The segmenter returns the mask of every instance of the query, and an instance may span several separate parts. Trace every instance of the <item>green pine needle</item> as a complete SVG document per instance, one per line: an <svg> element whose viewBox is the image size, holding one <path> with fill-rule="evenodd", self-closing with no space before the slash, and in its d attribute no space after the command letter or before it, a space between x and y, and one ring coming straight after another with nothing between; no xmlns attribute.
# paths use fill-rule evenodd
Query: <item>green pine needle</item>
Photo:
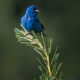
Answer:
<svg viewBox="0 0 80 80"><path fill-rule="evenodd" d="M42 76L38 77L40 78L40 80L61 80L62 72L60 75L58 79L56 77L57 74L62 64L63 63L59 63L58 69L57 67L56 69L57 65L57 62L56 62L60 54L58 53L57 52L57 51L59 47L57 46L56 50L53 57L52 61L50 61L50 56L49 56L51 53L52 46L51 48L52 44L52 39L48 39L48 50L46 50L46 47L44 38L42 33L41 31L41 35L43 43L41 43L39 39L37 37L34 31L31 31L32 35L27 33L30 33L24 29L21 23L21 28L22 26L23 30L20 30L16 28L14 29L15 35L18 40L18 42L20 42L22 44L26 44L28 46L33 47L36 52L41 56L45 64L44 66L38 57L37 59L39 62L41 66L39 66L40 71L42 72ZM42 70L41 65L45 70L45 72ZM51 66L53 66L53 67L51 70ZM33 79L36 80L38 79ZM52 64L53 62L53 65Z"/></svg>

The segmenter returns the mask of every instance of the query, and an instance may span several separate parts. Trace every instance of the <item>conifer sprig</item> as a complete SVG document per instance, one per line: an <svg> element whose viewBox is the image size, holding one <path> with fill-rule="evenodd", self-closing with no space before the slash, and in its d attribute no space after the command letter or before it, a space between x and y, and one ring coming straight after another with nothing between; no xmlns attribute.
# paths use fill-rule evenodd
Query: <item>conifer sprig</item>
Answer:
<svg viewBox="0 0 80 80"><path fill-rule="evenodd" d="M56 76L58 72L58 71L60 68L62 64L62 62L58 64L60 65L58 67L56 70L57 63L58 62L56 62L60 54L58 53L57 52L58 47L57 47L53 57L52 61L50 61L50 56L49 55L51 54L51 50L52 48L51 47L52 43L52 39L48 39L48 49L47 51L44 39L42 32L41 35L43 42L43 46L42 44L37 37L34 32L33 30L31 33L32 34L27 34L30 33L26 31L23 27L22 25L20 26L24 29L23 30L20 30L16 28L14 29L15 35L18 40L18 42L22 42L20 43L25 44L29 46L33 47L36 52L39 53L39 54L42 58L45 64L44 66L38 57L37 59L41 65L41 66L39 66L40 71L41 69L42 74L43 75L39 77L40 79L41 80L61 80L62 72L59 77L60 78L56 78ZM45 73L42 69L42 67L44 68L46 72ZM53 66L52 70L51 67L51 66ZM36 80L35 78L34 80Z"/></svg>

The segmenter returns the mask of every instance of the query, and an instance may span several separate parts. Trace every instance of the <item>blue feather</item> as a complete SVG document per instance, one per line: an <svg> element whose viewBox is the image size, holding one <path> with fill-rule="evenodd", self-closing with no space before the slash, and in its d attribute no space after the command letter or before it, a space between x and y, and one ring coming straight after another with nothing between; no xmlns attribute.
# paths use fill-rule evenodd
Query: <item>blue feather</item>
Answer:
<svg viewBox="0 0 80 80"><path fill-rule="evenodd" d="M39 11L36 6L33 5L29 7L26 11L25 15L21 18L21 22L24 28L25 29L29 32L34 31L36 33L37 33L40 32L38 33L42 32L44 36L47 36L43 33L43 29L45 29L43 25L41 24L37 15L37 14Z"/></svg>

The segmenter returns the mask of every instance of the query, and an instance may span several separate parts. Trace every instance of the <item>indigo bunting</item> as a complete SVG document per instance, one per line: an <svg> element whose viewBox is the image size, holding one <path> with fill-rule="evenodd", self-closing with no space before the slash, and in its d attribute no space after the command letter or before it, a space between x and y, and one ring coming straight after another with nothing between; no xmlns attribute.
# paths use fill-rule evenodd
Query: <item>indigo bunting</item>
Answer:
<svg viewBox="0 0 80 80"><path fill-rule="evenodd" d="M41 31L46 38L47 36L43 33L43 29L45 29L43 25L41 24L37 15L37 14L39 11L36 6L33 5L29 7L26 11L25 15L21 18L21 22L24 28L25 29L29 32L33 31L37 34L38 32L41 36Z"/></svg>

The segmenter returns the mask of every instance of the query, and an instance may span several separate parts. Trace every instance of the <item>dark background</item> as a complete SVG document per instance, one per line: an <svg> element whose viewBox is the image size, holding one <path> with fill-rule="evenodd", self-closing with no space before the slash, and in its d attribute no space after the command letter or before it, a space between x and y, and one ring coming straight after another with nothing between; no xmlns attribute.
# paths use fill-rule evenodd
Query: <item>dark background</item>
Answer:
<svg viewBox="0 0 80 80"><path fill-rule="evenodd" d="M36 5L37 7L40 11L38 14L39 18L41 22L45 26L46 30L44 32L48 37L49 38L53 38L52 51L52 55L53 55L57 45L58 46L59 46L58 52L60 53L60 58L59 56L58 62L63 62L63 64L59 71L58 76L60 72L64 72L63 73L62 79L65 80L66 77L70 78L73 76L78 76L78 80L80 80L80 42L80 0L0 0L0 80L32 80L35 78L39 79L38 78L41 74L40 70L38 68L39 63L36 59L36 57L40 57L38 58L42 59L40 55L36 52L32 48L25 45L21 45L21 44L17 42L17 40L15 36L14 29L16 26L18 29L22 29L20 26L21 21L21 17L24 15L27 8L32 5ZM47 38L45 38L46 43L47 45ZM39 35L38 35L39 39L40 38Z"/></svg>

